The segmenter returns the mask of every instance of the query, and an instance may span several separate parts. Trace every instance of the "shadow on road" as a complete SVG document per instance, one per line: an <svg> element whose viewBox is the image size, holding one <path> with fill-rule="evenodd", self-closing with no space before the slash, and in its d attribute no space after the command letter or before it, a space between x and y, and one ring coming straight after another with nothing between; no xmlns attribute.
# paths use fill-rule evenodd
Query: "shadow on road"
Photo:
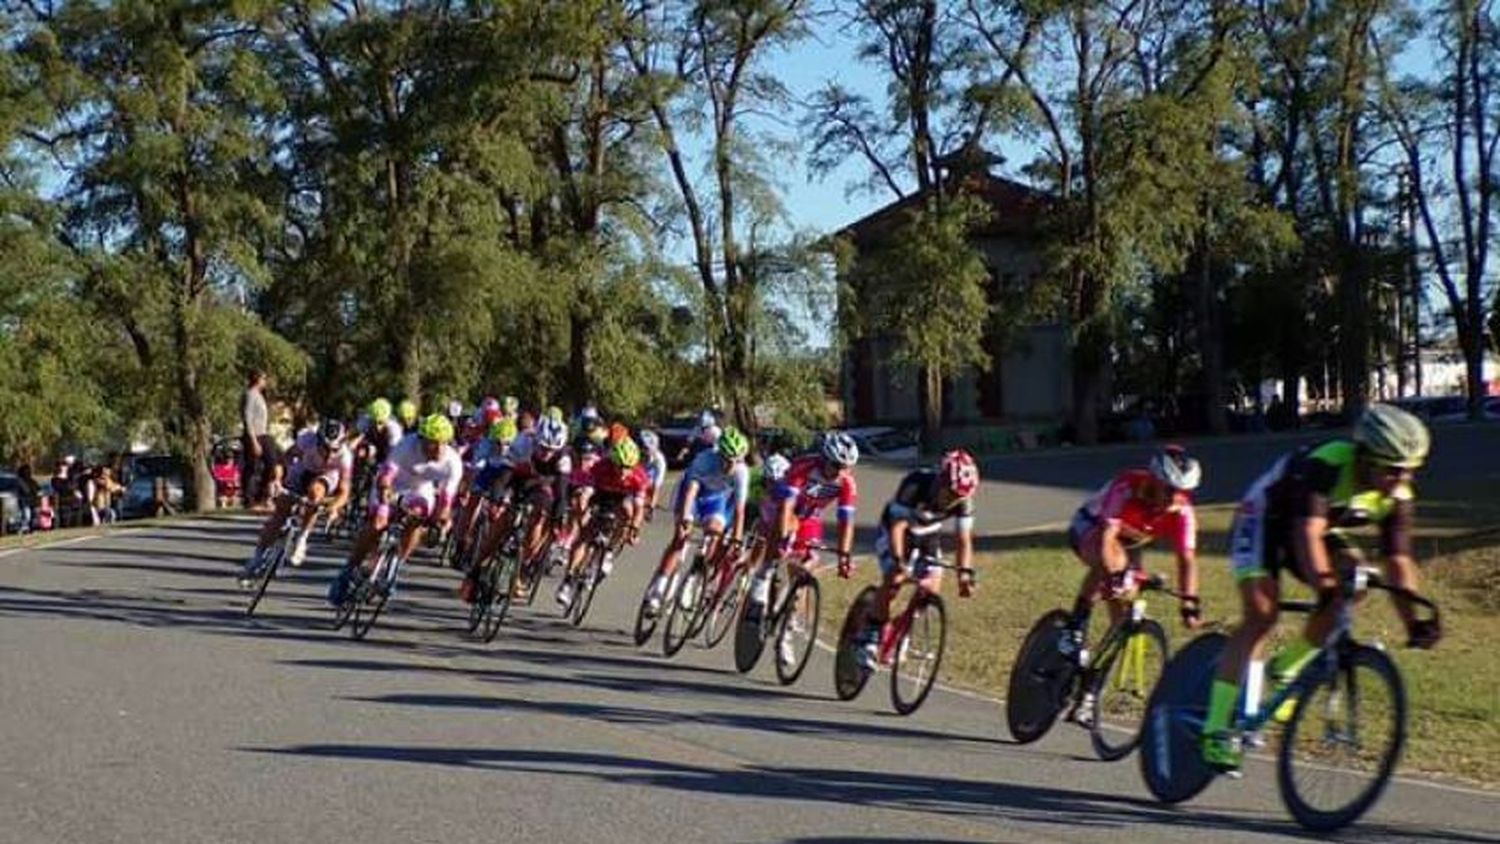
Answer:
<svg viewBox="0 0 1500 844"><path fill-rule="evenodd" d="M1262 836L1289 836L1325 840L1330 837L1306 835L1289 822L1164 806L1142 799L1114 794L881 771L755 765L724 769L599 753L505 748L314 744L275 748L241 747L243 752L341 760L356 760L447 766L502 772L533 773L589 778L611 784L654 787L694 793L874 807L1025 824L1115 829L1147 836L1145 825L1163 824ZM1349 841L1385 843L1445 841L1496 844L1500 839L1481 833L1458 831L1429 831L1374 824L1357 826L1343 837Z"/></svg>

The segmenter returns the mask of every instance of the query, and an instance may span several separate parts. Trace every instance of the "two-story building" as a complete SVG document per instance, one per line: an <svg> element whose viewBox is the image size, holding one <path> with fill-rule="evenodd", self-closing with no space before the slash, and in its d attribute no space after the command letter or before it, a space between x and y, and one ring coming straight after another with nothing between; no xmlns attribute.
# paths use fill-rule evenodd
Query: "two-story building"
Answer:
<svg viewBox="0 0 1500 844"><path fill-rule="evenodd" d="M973 371L952 380L945 389L944 424L969 425L1002 422L1060 422L1071 407L1070 345L1067 327L1059 323L1027 325L1007 345L995 332L985 340L993 362L988 372ZM965 177L966 190L986 203L993 213L987 223L971 232L972 242L979 248L990 271L989 298L993 306L1018 285L1031 285L1043 274L1045 258L1040 231L1049 195L1016 181L985 173ZM882 337L866 337L851 343L843 366L842 391L848 424L920 424L921 414L918 372L892 361L892 342ZM838 233L852 243L857 254L867 254L879 247L926 197L916 194L886 206L845 227ZM858 288L848 294L860 297Z"/></svg>

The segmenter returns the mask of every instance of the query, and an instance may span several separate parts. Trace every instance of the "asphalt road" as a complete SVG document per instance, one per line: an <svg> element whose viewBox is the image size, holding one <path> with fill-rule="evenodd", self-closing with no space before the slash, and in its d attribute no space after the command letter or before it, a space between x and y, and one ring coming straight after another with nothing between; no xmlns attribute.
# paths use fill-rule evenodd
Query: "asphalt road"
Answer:
<svg viewBox="0 0 1500 844"><path fill-rule="evenodd" d="M1093 761L1082 731L1062 725L1036 746L1009 745L999 704L943 690L910 719L891 715L883 676L851 704L833 700L830 659L820 651L798 687L782 689L765 664L749 678L733 673L728 643L709 653L692 644L672 662L632 644L628 631L650 561L665 540L659 527L618 567L582 630L558 621L545 593L488 647L465 638L451 573L417 566L367 643L330 632L321 598L338 550L316 544L309 564L274 586L256 619L246 620L231 571L248 550L255 525L239 519L187 522L0 556L0 842L202 842L711 841L1269 842L1302 840L1279 806L1270 765L1253 760L1243 781L1218 783L1184 808L1160 807L1144 792L1134 760L1111 764ZM1500 842L1500 795L1402 780L1345 840L1363 842ZM994 531L1059 520L1127 454L1107 450L1020 458L991 468L983 524ZM1442 436L1427 488L1492 476L1500 468L1499 427ZM1213 473L1251 475L1266 461L1241 442L1212 455ZM875 469L862 476L866 502L877 503L900 473Z"/></svg>

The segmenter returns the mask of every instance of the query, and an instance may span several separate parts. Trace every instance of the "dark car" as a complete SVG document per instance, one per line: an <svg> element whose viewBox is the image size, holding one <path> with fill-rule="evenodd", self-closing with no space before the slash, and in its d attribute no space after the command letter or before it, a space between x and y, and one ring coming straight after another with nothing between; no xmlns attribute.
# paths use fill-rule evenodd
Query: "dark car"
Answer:
<svg viewBox="0 0 1500 844"><path fill-rule="evenodd" d="M149 455L133 455L126 460L124 474L127 479L119 507L121 519L147 518L155 514L158 479L165 485L167 504L174 509L180 509L185 499L187 486L188 466L183 459L170 455L153 454Z"/></svg>
<svg viewBox="0 0 1500 844"><path fill-rule="evenodd" d="M23 527L20 503L21 482L18 476L12 473L6 472L0 474L0 516L3 516L3 528L0 533L11 534L22 532Z"/></svg>
<svg viewBox="0 0 1500 844"><path fill-rule="evenodd" d="M659 438L661 451L666 458L670 468L679 469L685 465L687 448L697 428L699 420L698 415L675 417L664 421L662 425L654 429Z"/></svg>

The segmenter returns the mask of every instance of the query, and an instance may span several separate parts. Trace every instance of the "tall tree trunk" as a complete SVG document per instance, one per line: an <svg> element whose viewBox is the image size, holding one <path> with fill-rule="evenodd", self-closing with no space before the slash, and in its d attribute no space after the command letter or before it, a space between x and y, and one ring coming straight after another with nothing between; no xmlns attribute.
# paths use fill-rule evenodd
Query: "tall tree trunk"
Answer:
<svg viewBox="0 0 1500 844"><path fill-rule="evenodd" d="M1212 265L1205 242L1199 257L1199 276L1196 288L1196 318L1201 359L1201 387L1206 403L1206 420L1210 431L1215 434L1223 434L1228 432L1224 395L1222 317L1216 294Z"/></svg>
<svg viewBox="0 0 1500 844"><path fill-rule="evenodd" d="M1369 326L1366 263L1358 243L1349 243L1347 247L1346 263L1340 280L1339 295L1341 312L1338 357L1338 372L1345 418L1355 419L1368 404L1369 368Z"/></svg>
<svg viewBox="0 0 1500 844"><path fill-rule="evenodd" d="M181 417L180 427L190 468L190 474L187 506L194 512L211 512L216 506L215 485L210 466L212 432L201 390L190 322L193 318L193 305L186 289L179 289L174 296L172 310L175 378Z"/></svg>
<svg viewBox="0 0 1500 844"><path fill-rule="evenodd" d="M592 333L592 317L576 302L569 315L570 325L569 375L568 391L574 403L580 406L594 397Z"/></svg>
<svg viewBox="0 0 1500 844"><path fill-rule="evenodd" d="M922 367L920 372L923 388L921 393L923 445L925 451L935 453L941 449L942 416L943 398L943 381L940 371L934 367Z"/></svg>

